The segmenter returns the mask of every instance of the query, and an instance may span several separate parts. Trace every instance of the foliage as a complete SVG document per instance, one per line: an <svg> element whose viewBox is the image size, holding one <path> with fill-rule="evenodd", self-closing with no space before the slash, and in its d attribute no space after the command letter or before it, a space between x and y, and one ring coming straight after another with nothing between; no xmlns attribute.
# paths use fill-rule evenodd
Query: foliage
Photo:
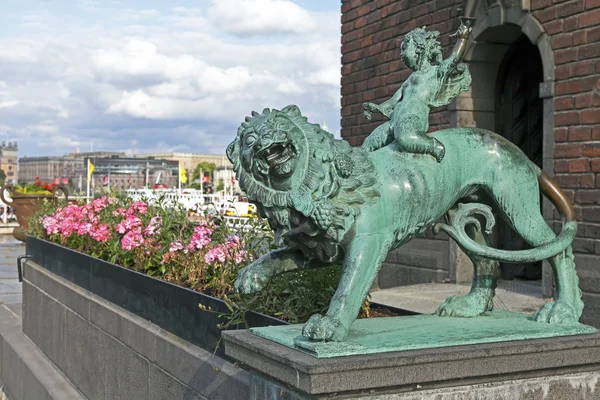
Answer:
<svg viewBox="0 0 600 400"><path fill-rule="evenodd" d="M193 178L194 180L204 178L200 175L202 171L202 174L209 173L212 182L214 168L215 169L217 167L215 163L203 161L197 164L193 173Z"/></svg>
<svg viewBox="0 0 600 400"><path fill-rule="evenodd" d="M53 193L53 190L56 185L54 183L50 184L46 182L42 183L39 179L39 177L35 177L35 182L31 184L19 185L13 186L13 189L17 192L23 194L38 194L49 195Z"/></svg>
<svg viewBox="0 0 600 400"><path fill-rule="evenodd" d="M6 179L6 174L4 170L2 169L0 169L0 181L4 182Z"/></svg>
<svg viewBox="0 0 600 400"><path fill-rule="evenodd" d="M216 187L216 191L218 192L224 189L224 181L223 179L219 179L218 183Z"/></svg>
<svg viewBox="0 0 600 400"><path fill-rule="evenodd" d="M324 312L335 291L340 274L340 267L293 272L277 278L262 292L252 295L239 295L234 293L233 285L240 270L267 252L274 248L273 234L264 220L257 218L248 219L235 226L229 226L222 215L216 214L189 217L185 210L179 207L167 207L160 198L155 204L111 196L103 196L88 204L69 204L46 201L39 212L31 218L29 234L122 266L225 300L230 312L224 318L223 327L244 322L245 310L249 309L296 323L305 322L313 313Z"/></svg>

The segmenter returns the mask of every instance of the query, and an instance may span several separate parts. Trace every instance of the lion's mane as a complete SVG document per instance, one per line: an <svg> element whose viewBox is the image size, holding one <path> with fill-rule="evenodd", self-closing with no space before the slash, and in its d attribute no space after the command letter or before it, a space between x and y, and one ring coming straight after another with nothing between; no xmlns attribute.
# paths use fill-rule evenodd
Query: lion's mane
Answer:
<svg viewBox="0 0 600 400"><path fill-rule="evenodd" d="M227 154L233 164L239 184L251 201L257 204L263 217L267 218L278 243L301 249L307 258L313 258L326 262L338 261L342 255L340 244L346 233L352 226L355 219L360 213L361 205L379 197L375 170L364 149L352 147L345 141L334 139L333 135L321 129L319 125L309 123L296 106L289 106L280 111L265 109L261 114L254 112L240 125L236 139L228 147ZM287 191L278 191L255 179L251 171L246 171L241 162L241 139L250 129L257 133L273 124L274 118L277 114L285 114L294 125L301 130L308 144L309 154L305 163L296 167L304 169L304 178L297 188Z"/></svg>

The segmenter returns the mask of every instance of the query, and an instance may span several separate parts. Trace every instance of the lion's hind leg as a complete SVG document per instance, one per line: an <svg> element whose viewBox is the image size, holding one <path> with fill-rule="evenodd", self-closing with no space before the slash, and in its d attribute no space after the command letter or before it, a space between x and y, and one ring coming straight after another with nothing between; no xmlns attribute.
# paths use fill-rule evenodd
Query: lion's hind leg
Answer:
<svg viewBox="0 0 600 400"><path fill-rule="evenodd" d="M553 269L557 290L556 301L547 303L539 309L534 318L538 322L569 324L578 322L583 310L583 302L581 299L582 293L578 286L578 277L575 270L575 263L570 245L565 251L560 254L549 259Z"/></svg>
<svg viewBox="0 0 600 400"><path fill-rule="evenodd" d="M500 275L500 267L498 262L473 255L465 250L465 252L474 264L474 273L471 290L466 296L450 296L434 313L439 316L462 317L475 317L493 309L493 300L498 279ZM467 232L474 241L487 246L491 246L491 241L489 236L483 232L476 231L473 226L467 226Z"/></svg>
<svg viewBox="0 0 600 400"><path fill-rule="evenodd" d="M548 225L541 214L540 209L539 192L538 185L530 182L518 182L513 175L508 183L508 173L506 182L495 182L495 188L490 192L502 210L507 221L518 234L534 248L555 239L556 235ZM553 269L557 290L556 301L545 304L536 314L534 319L539 322L568 324L578 322L583 310L583 304L571 248L570 246L563 252L548 259Z"/></svg>

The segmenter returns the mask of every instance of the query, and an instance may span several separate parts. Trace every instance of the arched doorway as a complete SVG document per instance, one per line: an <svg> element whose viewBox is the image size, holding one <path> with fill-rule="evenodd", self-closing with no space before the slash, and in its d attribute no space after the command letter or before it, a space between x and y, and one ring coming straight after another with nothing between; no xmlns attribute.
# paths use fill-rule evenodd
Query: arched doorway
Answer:
<svg viewBox="0 0 600 400"><path fill-rule="evenodd" d="M542 25L522 4L491 0L479 8L475 25L465 56L465 61L469 67L473 80L470 90L461 94L449 107L450 126L473 126L494 131L507 137L521 147L534 162L551 175L554 171L554 58L551 42ZM472 270L471 263L452 240L449 245L450 269L455 274L457 283L470 283ZM515 237L499 226L495 231L495 245L504 248L519 248L524 243L518 243ZM541 291L544 296L553 296L553 276L549 265L545 260L542 264ZM523 277L524 268L516 267L517 271L509 272L514 267L506 266L504 275L508 278ZM553 217L553 206L547 201L543 202L543 215L549 222ZM508 286L529 291L531 286L512 281ZM526 276L534 279L540 276L538 267L532 267L538 273ZM540 78L540 62L542 69Z"/></svg>
<svg viewBox="0 0 600 400"><path fill-rule="evenodd" d="M542 168L543 156L543 102L539 95L540 85L543 81L543 70L542 61L537 46L534 45L522 34L508 50L501 64L497 80L496 99L496 131L518 146L535 164ZM502 264L502 274L504 279L521 279L532 280L541 279L542 275L541 262L526 264ZM531 247L504 222L498 224L497 244L499 248L510 250L521 250Z"/></svg>

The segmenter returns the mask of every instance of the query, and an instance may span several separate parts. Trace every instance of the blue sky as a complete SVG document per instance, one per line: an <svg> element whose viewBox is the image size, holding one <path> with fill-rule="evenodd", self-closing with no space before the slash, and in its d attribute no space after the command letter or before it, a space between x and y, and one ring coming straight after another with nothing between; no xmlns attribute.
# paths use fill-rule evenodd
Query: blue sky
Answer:
<svg viewBox="0 0 600 400"><path fill-rule="evenodd" d="M298 104L311 121L326 124L332 133L339 135L340 83L340 2L331 0L120 0L25 0L2 2L0 22L0 138L19 141L20 156L59 155L76 149L119 150L131 152L178 151L208 153L221 153L234 136L240 121L252 111Z"/></svg>

